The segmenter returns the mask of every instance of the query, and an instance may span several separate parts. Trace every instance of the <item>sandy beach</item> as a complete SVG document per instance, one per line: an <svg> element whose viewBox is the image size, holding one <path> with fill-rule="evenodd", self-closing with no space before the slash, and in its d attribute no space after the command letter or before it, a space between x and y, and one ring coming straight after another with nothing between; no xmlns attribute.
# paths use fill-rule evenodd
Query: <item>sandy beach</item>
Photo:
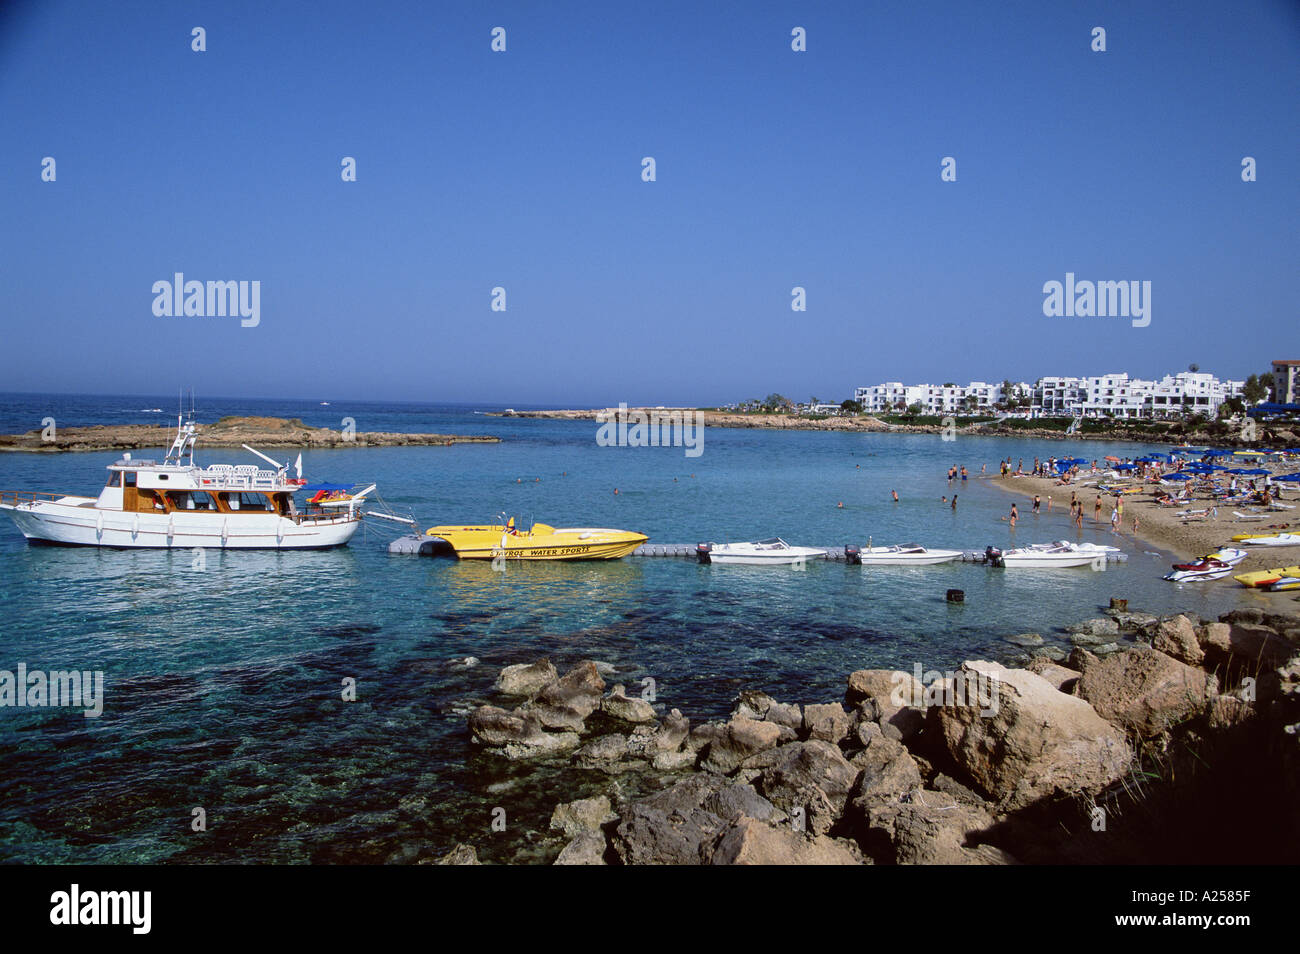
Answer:
<svg viewBox="0 0 1300 954"><path fill-rule="evenodd" d="M1195 495L1190 503L1174 507L1162 507L1153 500L1155 489L1169 489L1152 484L1140 494L1125 495L1120 530L1121 536L1146 542L1191 561L1230 543L1234 534L1264 532L1268 529L1287 529L1293 531L1300 527L1300 493L1290 490L1282 502L1298 505L1296 510L1283 510L1262 514L1263 520L1246 521L1233 516L1234 505L1219 505L1217 516L1187 522L1175 515L1179 510L1215 507L1215 502L1204 495ZM1116 496L1097 491L1097 478L1083 473L1076 484L1063 485L1056 479L1025 475L989 478L989 484L1031 500L1036 495L1040 495L1042 508L1046 511L1050 495L1052 509L1068 513L1072 492L1084 503L1084 524L1089 527L1108 526ZM1300 563L1300 546L1262 548L1252 551L1240 566L1239 573ZM1263 598L1278 611L1293 611L1296 594L1292 592L1273 593L1242 588L1230 578L1200 585L1227 585ZM1093 520L1095 501L1100 492L1102 500L1100 521ZM1133 533L1133 518L1138 518L1138 533ZM1248 511L1238 504L1235 508L1244 514ZM1029 508L1021 506L1022 516Z"/></svg>

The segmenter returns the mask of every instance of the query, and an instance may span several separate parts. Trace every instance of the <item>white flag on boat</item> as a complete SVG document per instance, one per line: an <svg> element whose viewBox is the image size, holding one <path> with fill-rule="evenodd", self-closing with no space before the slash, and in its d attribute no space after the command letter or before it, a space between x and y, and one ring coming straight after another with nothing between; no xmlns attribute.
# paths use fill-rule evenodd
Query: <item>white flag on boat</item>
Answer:
<svg viewBox="0 0 1300 954"><path fill-rule="evenodd" d="M300 479L302 478L302 456L300 452L295 462L296 477Z"/></svg>

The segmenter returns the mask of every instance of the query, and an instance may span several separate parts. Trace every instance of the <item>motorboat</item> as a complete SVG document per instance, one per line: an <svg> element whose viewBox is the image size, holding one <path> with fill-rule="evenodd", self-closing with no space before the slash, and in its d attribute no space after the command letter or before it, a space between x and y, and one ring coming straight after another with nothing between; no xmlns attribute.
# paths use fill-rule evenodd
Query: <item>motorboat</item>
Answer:
<svg viewBox="0 0 1300 954"><path fill-rule="evenodd" d="M1300 589L1300 576L1285 576L1268 585L1267 589L1274 592Z"/></svg>
<svg viewBox="0 0 1300 954"><path fill-rule="evenodd" d="M1300 566L1288 566L1290 567L1268 569L1235 575L1234 579L1246 587L1253 588L1264 588L1278 582L1284 578L1300 577Z"/></svg>
<svg viewBox="0 0 1300 954"><path fill-rule="evenodd" d="M1243 549L1226 547L1206 555L1199 560L1189 563L1173 564L1172 569L1176 571L1195 571L1207 569L1216 564L1225 564L1229 566L1235 566L1248 556L1248 552Z"/></svg>
<svg viewBox="0 0 1300 954"><path fill-rule="evenodd" d="M910 544L860 548L859 553L862 565L930 565L952 561L962 556L962 551L941 549L931 549L914 543Z"/></svg>
<svg viewBox="0 0 1300 954"><path fill-rule="evenodd" d="M1233 537L1234 541L1241 542L1248 546L1295 546L1300 545L1300 535L1289 533L1277 533L1264 535L1238 535Z"/></svg>
<svg viewBox="0 0 1300 954"><path fill-rule="evenodd" d="M793 546L778 538L771 538L763 541L719 544L704 543L697 545L697 559L702 563L758 565L801 565L809 559L825 558L827 551L819 548Z"/></svg>
<svg viewBox="0 0 1300 954"><path fill-rule="evenodd" d="M308 505L300 509L292 497L304 484L299 456L297 477L289 477L288 468L244 444L244 448L274 466L273 471L253 465L213 464L203 468L194 464L195 422L177 419L177 436L162 462L133 459L129 452L107 467L109 478L97 497L44 493L0 493L0 508L9 512L19 530L30 540L52 544L128 548L315 549L346 545L364 517L360 507L375 485L350 495L345 506L329 509Z"/></svg>
<svg viewBox="0 0 1300 954"><path fill-rule="evenodd" d="M500 522L486 525L455 526L451 525L435 526L425 531L425 536L433 539L432 555L454 556L459 559L557 560L582 560L617 559L628 555L648 540L647 536L640 533L608 528L557 528L537 521L525 530L518 526L514 518L507 519L501 514Z"/></svg>
<svg viewBox="0 0 1300 954"><path fill-rule="evenodd" d="M987 548L985 554L987 560L995 566L1010 568L1065 568L1086 566L1105 559L1107 551L1094 545L1081 545L1064 542L1034 545L1002 551L992 547Z"/></svg>

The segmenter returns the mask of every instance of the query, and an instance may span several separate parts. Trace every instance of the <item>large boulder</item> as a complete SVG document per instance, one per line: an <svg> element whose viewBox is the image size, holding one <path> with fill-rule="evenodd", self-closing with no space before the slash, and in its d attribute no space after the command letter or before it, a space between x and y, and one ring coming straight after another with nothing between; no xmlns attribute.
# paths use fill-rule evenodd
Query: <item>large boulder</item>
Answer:
<svg viewBox="0 0 1300 954"><path fill-rule="evenodd" d="M629 737L616 733L610 733L593 739L574 752L572 758L573 763L580 768L595 769L612 775L644 767L644 761L633 758L629 744Z"/></svg>
<svg viewBox="0 0 1300 954"><path fill-rule="evenodd" d="M935 730L949 755L989 797L995 799L1003 810L1014 810L1053 794L1096 794L1122 776L1131 762L1132 752L1122 732L1104 719L1083 699L1061 693L1048 680L1025 670L1008 669L994 662L965 662L960 669L967 679L980 678L994 705L970 698L955 704L930 708Z"/></svg>
<svg viewBox="0 0 1300 954"><path fill-rule="evenodd" d="M708 861L713 845L727 825L720 817L702 807L704 800L728 785L725 779L705 773L698 773L690 776L668 789L632 803L625 809L611 839L613 849L624 864L656 864L699 865Z"/></svg>
<svg viewBox="0 0 1300 954"><path fill-rule="evenodd" d="M705 770L725 775L733 772L748 758L758 753L776 746L781 738L781 727L773 723L742 717L735 717L726 724L721 735L710 743L700 764Z"/></svg>
<svg viewBox="0 0 1300 954"><path fill-rule="evenodd" d="M923 782L917 763L901 742L882 736L871 739L868 746L852 758L851 764L862 773L852 794L853 807L863 816L870 806L903 801L922 786Z"/></svg>
<svg viewBox="0 0 1300 954"><path fill-rule="evenodd" d="M1059 665L1045 657L1035 657L1025 666L1028 670L1044 678L1060 691L1067 693L1071 693L1080 673L1075 670Z"/></svg>
<svg viewBox="0 0 1300 954"><path fill-rule="evenodd" d="M814 834L824 834L843 815L848 798L858 779L859 770L848 762L837 747L827 742L815 739L802 742L791 742L749 761L746 766L758 769L756 789L766 798L793 818L802 815L808 831Z"/></svg>
<svg viewBox="0 0 1300 954"><path fill-rule="evenodd" d="M870 834L888 845L889 857L882 859L897 864L977 865L982 864L1015 864L1015 859L995 846L974 844L979 834L993 827L995 819L986 811L935 791L924 791L911 803L876 806L869 811L867 821Z"/></svg>
<svg viewBox="0 0 1300 954"><path fill-rule="evenodd" d="M1102 660L1087 653L1077 653L1082 672L1074 690L1076 695L1087 701L1100 716L1115 725L1146 738L1158 735L1174 725L1204 711L1217 692L1217 680L1213 675L1179 661L1155 649L1135 648L1116 653Z"/></svg>
<svg viewBox="0 0 1300 954"><path fill-rule="evenodd" d="M787 826L776 826L741 815L723 832L711 854L711 865L853 865L862 863L849 848L842 843L825 836L809 836L791 829Z"/></svg>
<svg viewBox="0 0 1300 954"><path fill-rule="evenodd" d="M1206 624L1201 631L1199 640L1202 649L1220 657L1235 656L1247 662L1269 668L1283 665L1300 647L1268 626L1243 620L1226 623L1222 622Z"/></svg>
<svg viewBox="0 0 1300 954"><path fill-rule="evenodd" d="M1152 648L1186 664L1197 666L1204 660L1205 654L1198 641L1195 628L1190 620L1184 615L1178 615L1161 619L1150 631Z"/></svg>
<svg viewBox="0 0 1300 954"><path fill-rule="evenodd" d="M469 729L474 740L495 750L511 759L527 759L559 755L572 751L581 743L575 732L548 732L536 717L491 706L481 706L472 711L468 718Z"/></svg>
<svg viewBox="0 0 1300 954"><path fill-rule="evenodd" d="M731 821L742 815L761 821L780 821L788 817L754 789L752 785L745 783L735 783L707 797L702 804L705 809L717 815L724 820Z"/></svg>
<svg viewBox="0 0 1300 954"><path fill-rule="evenodd" d="M506 695L522 697L533 697L545 687L558 679L558 673L547 658L533 663L507 666L500 671L495 686L496 690Z"/></svg>

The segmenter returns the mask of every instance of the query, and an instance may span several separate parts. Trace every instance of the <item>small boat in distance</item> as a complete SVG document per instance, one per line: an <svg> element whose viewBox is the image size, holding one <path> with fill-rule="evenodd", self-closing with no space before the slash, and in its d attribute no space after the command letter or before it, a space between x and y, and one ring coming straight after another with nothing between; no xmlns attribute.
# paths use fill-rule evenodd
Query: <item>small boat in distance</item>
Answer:
<svg viewBox="0 0 1300 954"><path fill-rule="evenodd" d="M802 564L812 558L826 557L827 551L819 548L792 546L779 538L771 538L763 541L720 544L704 543L697 545L697 557L700 563L748 565L785 565Z"/></svg>
<svg viewBox="0 0 1300 954"><path fill-rule="evenodd" d="M962 551L938 549L929 549L918 544L910 544L861 548L860 555L862 565L930 565L952 561L962 556Z"/></svg>
<svg viewBox="0 0 1300 954"><path fill-rule="evenodd" d="M129 453L107 467L108 481L97 497L39 493L0 493L0 508L9 512L19 530L30 540L52 544L128 548L315 549L346 545L364 516L358 508L375 485L351 496L343 508L326 509L309 505L300 510L292 496L307 482L301 478L300 456L297 477L288 477L288 468L244 444L249 451L276 467L270 470L253 465L214 464L202 469L193 463L197 426L178 417L178 434L162 462L133 459Z"/></svg>
<svg viewBox="0 0 1300 954"><path fill-rule="evenodd" d="M1099 560L1105 560L1108 552L1115 548L1104 548L1091 544L1078 545L1066 542L1039 544L1002 551L990 546L985 551L986 558L992 565L1007 568L1066 568L1087 566Z"/></svg>
<svg viewBox="0 0 1300 954"><path fill-rule="evenodd" d="M578 560L617 559L628 555L648 540L645 534L609 528L557 528L541 523L534 523L526 531L517 527L514 518L506 519L502 514L500 523L468 526L443 525L429 528L424 535L432 539L431 556L454 556L459 559L493 559L499 557L512 560Z"/></svg>

